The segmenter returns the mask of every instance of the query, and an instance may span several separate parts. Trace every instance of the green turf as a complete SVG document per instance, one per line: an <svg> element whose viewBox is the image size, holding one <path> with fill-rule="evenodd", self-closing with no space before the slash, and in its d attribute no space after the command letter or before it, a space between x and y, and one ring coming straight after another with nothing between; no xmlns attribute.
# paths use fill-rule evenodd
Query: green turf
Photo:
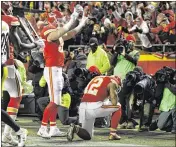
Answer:
<svg viewBox="0 0 176 147"><path fill-rule="evenodd" d="M36 134L40 126L40 122L32 121L37 118L31 117L18 117L18 119L17 123L22 127L28 129L29 134L28 135L28 139L26 145L27 146L48 146L46 147L53 146L60 146L58 145L64 146L62 145L69 146L75 146L79 145L84 146L93 146L91 145L99 146L97 145L104 146L111 146L111 145L115 146L119 146L119 144L132 144L138 146L136 145L156 146L162 146L166 147L171 146L175 146L175 135L161 131L157 130L158 131L148 132L138 132L137 129L129 130L118 130L118 134L123 138L120 140L114 141L110 141L108 140L109 130L108 128L95 128L94 136L92 140L90 141L82 141L79 137L75 135L74 141L72 143L68 142L66 138L64 137L54 137L48 140L38 137ZM58 119L57 123L59 127L63 131L67 131L67 130L69 126L63 126Z"/></svg>

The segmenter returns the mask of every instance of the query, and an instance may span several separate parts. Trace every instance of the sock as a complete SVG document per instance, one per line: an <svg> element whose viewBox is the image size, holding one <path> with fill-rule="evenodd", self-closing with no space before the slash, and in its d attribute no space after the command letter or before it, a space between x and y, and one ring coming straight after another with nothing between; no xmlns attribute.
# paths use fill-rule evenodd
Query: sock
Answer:
<svg viewBox="0 0 176 147"><path fill-rule="evenodd" d="M41 125L41 128L46 130L47 128L47 126Z"/></svg>
<svg viewBox="0 0 176 147"><path fill-rule="evenodd" d="M5 125L5 129L3 130L5 130L5 134L8 134L9 133L11 129L8 128L11 128L16 132L20 130L20 128L15 122L8 114L7 112L1 109L1 117L2 121L7 125ZM15 117L17 116L12 116Z"/></svg>
<svg viewBox="0 0 176 147"><path fill-rule="evenodd" d="M51 128L52 127L56 126L56 118L58 111L58 107L55 103L51 104L53 105L53 110L51 114L49 119L50 123Z"/></svg>
<svg viewBox="0 0 176 147"><path fill-rule="evenodd" d="M10 135L11 134L12 128L10 126L6 124L4 128L4 134L6 135ZM16 117L16 115L10 115L10 117L13 118L11 119L15 121Z"/></svg>
<svg viewBox="0 0 176 147"><path fill-rule="evenodd" d="M110 129L110 134L115 135L117 131L117 129L111 128Z"/></svg>
<svg viewBox="0 0 176 147"><path fill-rule="evenodd" d="M44 126L47 126L49 119L53 111L53 108L55 111L55 107L56 107L54 103L52 102L50 102L47 106L44 111L42 122L43 127Z"/></svg>
<svg viewBox="0 0 176 147"><path fill-rule="evenodd" d="M111 123L111 128L110 132L112 129L112 132L116 130L118 126L119 120L120 122L121 114L121 109L120 107L117 111L112 114Z"/></svg>

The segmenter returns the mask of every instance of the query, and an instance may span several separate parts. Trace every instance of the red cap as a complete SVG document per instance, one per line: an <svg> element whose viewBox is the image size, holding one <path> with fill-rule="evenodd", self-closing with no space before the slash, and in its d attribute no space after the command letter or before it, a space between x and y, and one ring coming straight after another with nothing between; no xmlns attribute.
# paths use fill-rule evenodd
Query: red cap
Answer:
<svg viewBox="0 0 176 147"><path fill-rule="evenodd" d="M101 73L99 69L95 66L91 66L88 70L91 72L95 72L100 75Z"/></svg>
<svg viewBox="0 0 176 147"><path fill-rule="evenodd" d="M132 35L128 35L126 38L127 42L128 41L136 42L136 40L134 36Z"/></svg>

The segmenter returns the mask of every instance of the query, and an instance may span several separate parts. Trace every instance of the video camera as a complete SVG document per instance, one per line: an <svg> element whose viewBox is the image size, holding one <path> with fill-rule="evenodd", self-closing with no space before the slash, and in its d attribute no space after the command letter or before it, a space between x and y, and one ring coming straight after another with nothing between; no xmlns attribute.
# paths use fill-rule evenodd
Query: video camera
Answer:
<svg viewBox="0 0 176 147"><path fill-rule="evenodd" d="M98 73L94 72L90 72L88 69L84 68L79 68L75 69L74 73L76 76L77 77L81 78L88 82L95 77L99 75Z"/></svg>
<svg viewBox="0 0 176 147"><path fill-rule="evenodd" d="M176 70L170 67L164 66L164 67L156 72L154 76L157 82L164 83L168 82L173 83L174 83L175 80L174 79L176 71Z"/></svg>
<svg viewBox="0 0 176 147"><path fill-rule="evenodd" d="M86 76L90 73L89 72L86 68L79 68L75 69L75 70L74 74L78 77L82 77L83 78L88 77Z"/></svg>
<svg viewBox="0 0 176 147"><path fill-rule="evenodd" d="M146 96L147 94L147 99L145 100L150 100L150 98L153 98L155 90L155 82L153 78L149 75L143 75L141 78L141 79L136 85L134 89L135 94L137 94L139 99L143 98L141 97L145 95Z"/></svg>
<svg viewBox="0 0 176 147"><path fill-rule="evenodd" d="M132 71L127 74L125 79L127 86L133 86L138 82L140 81L141 77L143 74L143 72L139 71Z"/></svg>
<svg viewBox="0 0 176 147"><path fill-rule="evenodd" d="M133 46L133 42L132 44L131 42L124 39L121 39L117 40L115 44L113 49L115 49L113 50L119 54L121 54L125 48L125 52L128 53L132 50Z"/></svg>

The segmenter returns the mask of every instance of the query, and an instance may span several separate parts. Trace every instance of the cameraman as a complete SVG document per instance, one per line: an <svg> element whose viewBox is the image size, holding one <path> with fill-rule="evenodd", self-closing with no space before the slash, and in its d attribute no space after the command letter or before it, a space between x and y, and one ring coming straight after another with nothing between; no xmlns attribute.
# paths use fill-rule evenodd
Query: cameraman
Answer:
<svg viewBox="0 0 176 147"><path fill-rule="evenodd" d="M155 98L154 94L155 95L156 84L155 81L152 76L145 74L144 74L140 77L140 81L138 82L137 83L134 88L134 92L136 101L136 107L138 107L140 113L140 118L139 131L148 131L150 124L151 124L153 115L156 102Z"/></svg>
<svg viewBox="0 0 176 147"><path fill-rule="evenodd" d="M121 125L120 128L123 129L134 129L135 127L138 123L132 118L133 116L132 109L133 111L134 105L136 100L134 96L134 88L137 83L138 82L139 82L141 77L144 73L143 74L142 68L137 66L134 70L127 73L126 77L123 81L123 86L118 96L119 96L121 105L122 107L122 113L121 122L120 120Z"/></svg>
<svg viewBox="0 0 176 147"><path fill-rule="evenodd" d="M133 71L133 70L136 66L139 59L140 55L139 51L135 50L135 38L133 36L129 35L128 35L126 39L127 40L118 40L114 47L115 52L116 52L113 58L112 59L112 64L114 67L114 72L113 74L120 77L123 80L128 72Z"/></svg>
<svg viewBox="0 0 176 147"><path fill-rule="evenodd" d="M76 117L69 117L69 110L71 102L71 98L70 94L72 93L72 89L71 91L69 80L68 77L65 73L62 73L63 78L64 82L64 86L62 90L62 94L61 103L59 106L58 111L58 115L60 120L63 125L69 125L70 123L74 123L78 124L78 118ZM41 108L42 113L49 102L49 96L45 96L47 97L42 97L38 99L37 103L38 103L40 110ZM41 77L43 78L41 78L39 83L41 87L45 87L46 85L47 84L45 78L44 80L44 76Z"/></svg>
<svg viewBox="0 0 176 147"><path fill-rule="evenodd" d="M159 91L157 96L160 96L160 94L162 98L158 100L159 107L159 111L160 109L161 113L157 119L152 122L149 129L152 131L156 130L158 128L161 130L173 133L176 133L176 99L175 101L176 93L176 70L166 67L164 67L164 68L158 71L156 75L155 73L157 83L160 83L156 86L160 86L158 87L164 91ZM164 85L164 88L161 88L162 84ZM158 91L158 88L157 89Z"/></svg>

